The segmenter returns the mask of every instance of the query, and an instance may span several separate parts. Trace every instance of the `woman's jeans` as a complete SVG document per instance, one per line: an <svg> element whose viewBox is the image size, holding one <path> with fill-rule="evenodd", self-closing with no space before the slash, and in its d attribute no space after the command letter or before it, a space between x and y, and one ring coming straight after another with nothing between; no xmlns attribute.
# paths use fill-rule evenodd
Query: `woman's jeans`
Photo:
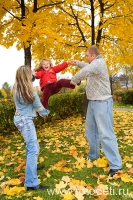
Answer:
<svg viewBox="0 0 133 200"><path fill-rule="evenodd" d="M29 187L33 187L39 185L39 183L37 175L37 159L39 151L39 145L37 139L35 127L33 121L33 117L23 116L19 115L15 115L14 118L14 123L18 129L21 133L26 143L26 170L25 181L24 186Z"/></svg>
<svg viewBox="0 0 133 200"><path fill-rule="evenodd" d="M119 153L118 146L115 134L114 135L113 124L113 116L112 112L113 108L113 100L114 99L110 98L109 99L101 101L97 101L89 100L87 112L86 117L86 134L90 149L89 148L88 158L94 160L100 157L100 142L104 153L108 160L110 169L121 169L122 165L122 161Z"/></svg>

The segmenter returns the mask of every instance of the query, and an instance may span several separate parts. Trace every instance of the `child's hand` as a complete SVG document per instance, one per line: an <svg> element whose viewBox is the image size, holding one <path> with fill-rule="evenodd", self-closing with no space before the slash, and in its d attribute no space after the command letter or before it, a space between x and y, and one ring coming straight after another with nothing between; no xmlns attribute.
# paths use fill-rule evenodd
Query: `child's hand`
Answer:
<svg viewBox="0 0 133 200"><path fill-rule="evenodd" d="M74 60L66 62L71 65L76 65L76 61Z"/></svg>
<svg viewBox="0 0 133 200"><path fill-rule="evenodd" d="M32 73L35 77L36 75L36 73L33 69Z"/></svg>

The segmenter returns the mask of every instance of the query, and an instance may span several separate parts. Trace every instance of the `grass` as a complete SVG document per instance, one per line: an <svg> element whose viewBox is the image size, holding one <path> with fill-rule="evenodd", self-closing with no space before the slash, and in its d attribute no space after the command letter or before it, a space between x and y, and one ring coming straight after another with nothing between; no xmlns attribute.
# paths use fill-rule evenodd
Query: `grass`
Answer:
<svg viewBox="0 0 133 200"><path fill-rule="evenodd" d="M128 194L133 192L132 186L133 180L133 154L132 150L133 130L133 113L124 111L114 111L114 129L118 140L120 153L123 161L123 168L120 174L118 174L114 179L108 179L107 173L109 169L107 164L105 164L103 152L101 148L101 156L102 166L99 160L93 162L86 159L87 153L89 149L85 134L85 121L79 116L68 118L64 120L53 121L52 123L47 123L39 129L37 131L38 139L40 146L40 152L38 160L38 166L44 166L44 169L38 171L38 178L43 185L49 185L51 189L43 191L29 191L19 192L19 188L23 185L17 183L18 178L21 182L25 172L25 144L19 132L11 133L11 135L0 136L1 143L0 150L1 148L0 159L0 199L3 200L7 199L20 200L26 199L27 200L70 200L74 199L95 200L118 200L118 198L122 200L129 200L133 198ZM66 187L64 186L64 190L74 195L67 194L64 196L55 192L56 187L61 188L66 184L68 178L70 179ZM77 197L74 197L75 193L75 185L80 191ZM83 193L87 187L91 193L87 195L83 194ZM100 195L101 190L105 192L108 190L108 195ZM15 194L11 189L15 187L18 187ZM12 180L12 184L7 183L8 180ZM100 191L98 196L95 191Z"/></svg>
<svg viewBox="0 0 133 200"><path fill-rule="evenodd" d="M123 104L118 102L114 102L114 107L117 108L131 108L132 110L133 106L132 104Z"/></svg>

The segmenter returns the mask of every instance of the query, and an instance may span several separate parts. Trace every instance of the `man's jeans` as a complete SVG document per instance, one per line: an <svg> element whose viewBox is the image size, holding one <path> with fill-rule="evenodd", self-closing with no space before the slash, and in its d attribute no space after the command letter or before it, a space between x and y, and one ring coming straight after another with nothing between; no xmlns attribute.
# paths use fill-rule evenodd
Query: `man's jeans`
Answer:
<svg viewBox="0 0 133 200"><path fill-rule="evenodd" d="M39 145L37 139L35 127L33 122L33 118L32 117L16 115L14 117L14 123L18 129L21 133L26 143L26 173L24 186L29 187L33 187L39 185L39 183L37 175L37 159L39 151Z"/></svg>
<svg viewBox="0 0 133 200"><path fill-rule="evenodd" d="M119 153L118 146L115 134L114 135L113 124L113 116L112 112L113 106L113 102L112 98L109 98L109 99L101 101L95 101L89 100L87 112L86 117L86 134L90 149L89 148L88 158L94 160L100 157L100 142L104 153L108 160L110 169L120 169L122 166L122 161Z"/></svg>

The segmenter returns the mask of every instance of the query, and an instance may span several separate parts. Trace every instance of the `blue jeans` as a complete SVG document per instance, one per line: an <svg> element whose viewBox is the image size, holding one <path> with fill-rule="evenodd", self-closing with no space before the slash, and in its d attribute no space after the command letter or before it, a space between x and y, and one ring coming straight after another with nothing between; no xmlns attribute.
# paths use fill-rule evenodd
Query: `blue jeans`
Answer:
<svg viewBox="0 0 133 200"><path fill-rule="evenodd" d="M14 123L18 129L21 133L26 143L26 170L25 181L24 186L27 187L32 187L36 186L40 184L38 180L37 173L37 161L39 150L39 145L37 139L35 127L33 121L33 117L23 116L16 116L15 114L14 119Z"/></svg>
<svg viewBox="0 0 133 200"><path fill-rule="evenodd" d="M105 155L109 162L109 165L110 169L120 169L122 166L122 161L119 153L118 146L115 134L113 128L113 112L112 114L113 106L113 100L114 99L110 98L109 99L101 101L94 101L90 100L88 104L88 107L86 117L86 135L89 145L90 148L88 154L88 158L94 160L100 157L100 143L101 145Z"/></svg>

